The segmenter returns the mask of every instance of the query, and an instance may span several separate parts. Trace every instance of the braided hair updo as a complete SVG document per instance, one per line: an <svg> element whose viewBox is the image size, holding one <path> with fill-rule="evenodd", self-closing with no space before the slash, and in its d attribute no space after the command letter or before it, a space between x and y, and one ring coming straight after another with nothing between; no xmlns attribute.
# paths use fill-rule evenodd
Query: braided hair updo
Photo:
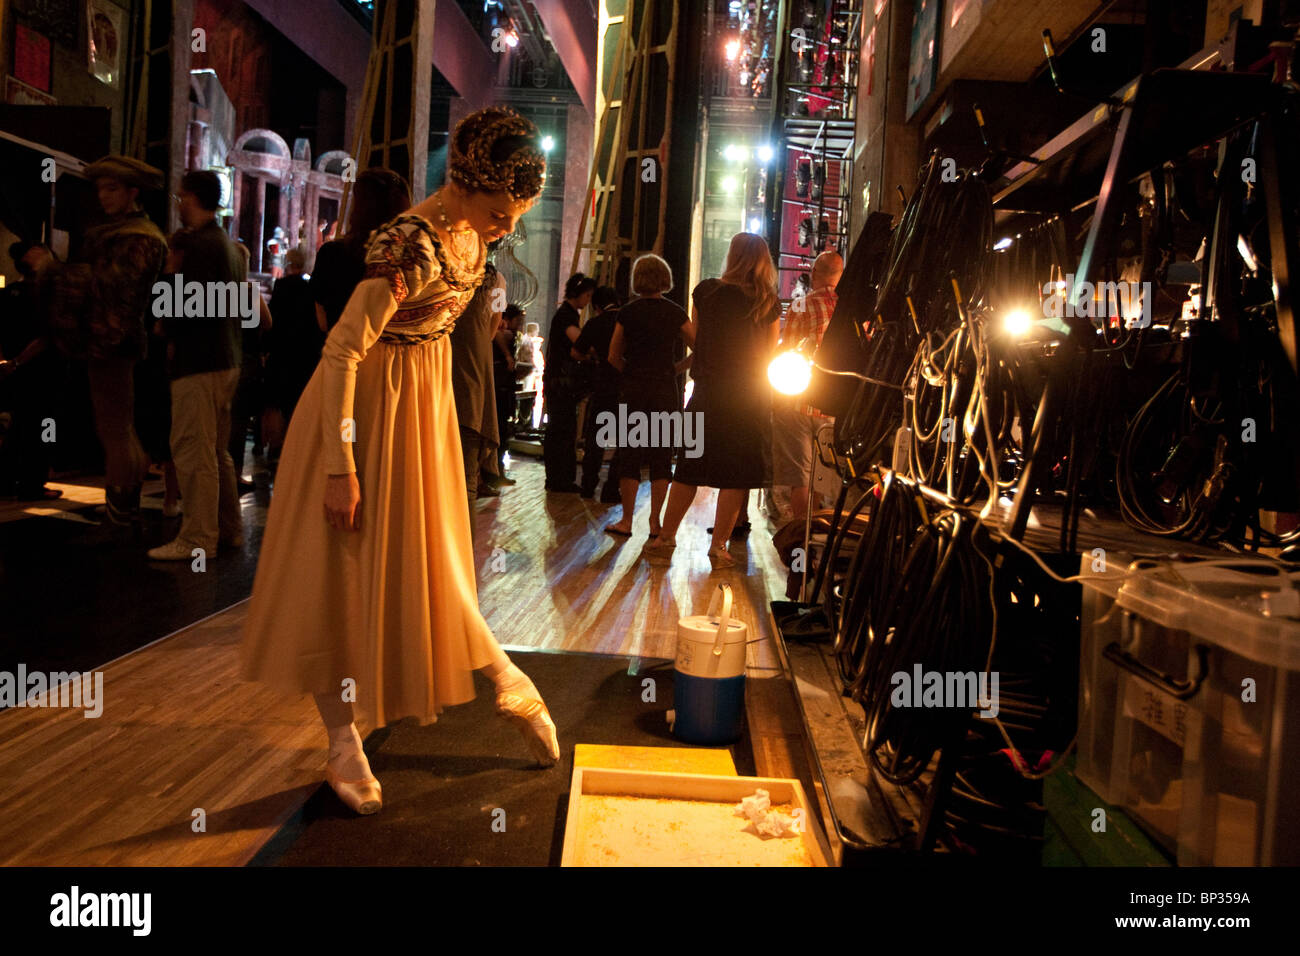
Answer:
<svg viewBox="0 0 1300 956"><path fill-rule="evenodd" d="M470 192L506 192L515 200L529 200L539 195L544 187L546 171L546 158L541 146L540 133L531 121L506 107L489 107L469 114L457 126L449 143L448 174L450 180Z"/></svg>

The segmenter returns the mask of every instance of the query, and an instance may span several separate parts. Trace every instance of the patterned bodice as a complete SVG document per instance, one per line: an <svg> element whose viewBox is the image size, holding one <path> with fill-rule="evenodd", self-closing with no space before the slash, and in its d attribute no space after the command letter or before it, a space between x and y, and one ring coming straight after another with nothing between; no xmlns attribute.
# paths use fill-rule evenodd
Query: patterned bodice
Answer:
<svg viewBox="0 0 1300 956"><path fill-rule="evenodd" d="M417 345L437 340L449 334L483 278L486 261L486 246L478 239L479 254L473 270L459 269L427 219L413 215L402 215L372 234L366 257L366 278L386 278L398 308L377 341L395 345Z"/></svg>

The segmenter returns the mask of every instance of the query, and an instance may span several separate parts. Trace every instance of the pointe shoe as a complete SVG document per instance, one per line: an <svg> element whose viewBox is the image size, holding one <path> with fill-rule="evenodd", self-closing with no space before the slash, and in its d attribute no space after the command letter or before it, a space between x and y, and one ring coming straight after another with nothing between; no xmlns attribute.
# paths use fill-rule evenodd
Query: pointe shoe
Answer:
<svg viewBox="0 0 1300 956"><path fill-rule="evenodd" d="M374 777L359 781L341 781L333 770L326 766L326 780L343 803L355 812L361 815L373 814L382 808L382 790L379 781Z"/></svg>
<svg viewBox="0 0 1300 956"><path fill-rule="evenodd" d="M545 767L553 766L559 760L559 748L556 728L543 701L523 697L509 690L496 695L496 714L515 725L528 744L539 764Z"/></svg>

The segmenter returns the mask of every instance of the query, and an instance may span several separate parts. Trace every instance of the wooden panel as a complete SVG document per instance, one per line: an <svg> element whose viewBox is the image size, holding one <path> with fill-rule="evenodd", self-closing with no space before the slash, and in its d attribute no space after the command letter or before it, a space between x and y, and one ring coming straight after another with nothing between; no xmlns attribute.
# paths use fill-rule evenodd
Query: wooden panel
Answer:
<svg viewBox="0 0 1300 956"><path fill-rule="evenodd" d="M947 62L921 111L921 115L935 103L954 78L1026 82L1045 62L1041 33L1043 29L1051 29L1058 51L1063 50L1069 38L1092 19L1104 4L1079 0L1064 3L1057 0L983 0L975 27L955 52L944 51L942 58ZM942 49L949 23L940 24L940 44Z"/></svg>
<svg viewBox="0 0 1300 956"><path fill-rule="evenodd" d="M725 749L716 749L576 744L574 767L696 773L723 776L738 776L737 772L729 751Z"/></svg>
<svg viewBox="0 0 1300 956"><path fill-rule="evenodd" d="M310 697L290 701L238 679L237 630L244 604L104 667L104 711L99 719L87 719L80 710L17 708L0 713L0 772L6 781L5 813L0 816L0 861L7 865L242 865L321 784L325 753L323 732ZM192 829L195 809L206 817L206 833Z"/></svg>
<svg viewBox="0 0 1300 956"><path fill-rule="evenodd" d="M805 824L799 836L816 866L830 866L814 810L807 798L804 788L797 780L765 777L730 777L696 774L609 770L575 767L569 801L561 866L576 866L577 849L582 840L582 796L587 795L619 795L717 802L738 803L761 788L767 791L773 804L790 803L801 809Z"/></svg>

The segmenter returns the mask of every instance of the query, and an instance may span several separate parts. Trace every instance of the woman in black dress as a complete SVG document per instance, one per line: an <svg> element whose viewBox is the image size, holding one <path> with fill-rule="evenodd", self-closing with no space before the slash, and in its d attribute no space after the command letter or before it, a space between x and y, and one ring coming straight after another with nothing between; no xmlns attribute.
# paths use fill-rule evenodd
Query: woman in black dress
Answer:
<svg viewBox="0 0 1300 956"><path fill-rule="evenodd" d="M610 345L609 364L622 372L620 401L626 408L626 418L630 422L641 416L652 422L654 413L680 413L673 345L679 338L689 346L694 343L694 327L684 310L662 296L673 287L669 263L653 254L638 258L632 268L632 289L639 297L621 309ZM643 467L648 467L651 487L650 537L655 538L660 532L660 517L671 477L672 446L662 442L654 447L620 444L612 468L617 470L622 506L622 519L605 530L618 537L630 536L636 497Z"/></svg>
<svg viewBox="0 0 1300 956"><path fill-rule="evenodd" d="M714 570L735 565L726 545L751 489L764 486L771 477L771 391L765 370L778 343L780 305L776 287L776 273L767 244L760 236L743 232L732 237L722 278L703 280L694 290L692 321L696 326L692 371L695 388L685 413L702 427L703 447L680 452L660 535L644 549L649 559L670 560L678 526L693 502L700 485L719 489L709 557Z"/></svg>

